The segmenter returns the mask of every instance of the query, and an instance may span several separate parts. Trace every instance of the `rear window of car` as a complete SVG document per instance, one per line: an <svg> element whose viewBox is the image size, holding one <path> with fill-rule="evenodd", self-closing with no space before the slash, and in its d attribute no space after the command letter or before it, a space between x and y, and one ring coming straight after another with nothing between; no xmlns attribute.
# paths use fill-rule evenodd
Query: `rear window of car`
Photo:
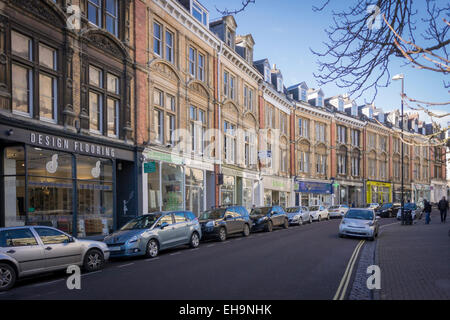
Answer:
<svg viewBox="0 0 450 320"><path fill-rule="evenodd" d="M6 230L0 231L0 247L13 247L30 246L37 245L37 241L30 229L12 229L10 230Z"/></svg>
<svg viewBox="0 0 450 320"><path fill-rule="evenodd" d="M191 221L196 219L196 217L194 213L190 212L185 212L185 217L186 215L187 220Z"/></svg>

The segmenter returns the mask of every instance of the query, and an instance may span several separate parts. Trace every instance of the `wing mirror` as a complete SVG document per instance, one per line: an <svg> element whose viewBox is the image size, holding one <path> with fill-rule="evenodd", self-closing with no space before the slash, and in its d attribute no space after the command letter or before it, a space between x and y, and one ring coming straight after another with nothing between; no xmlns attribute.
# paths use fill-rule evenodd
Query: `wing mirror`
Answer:
<svg viewBox="0 0 450 320"><path fill-rule="evenodd" d="M160 225L160 229L162 230L169 226L170 225L166 222L165 222Z"/></svg>
<svg viewBox="0 0 450 320"><path fill-rule="evenodd" d="M229 215L228 214L225 218L225 220L232 220L233 218L233 216Z"/></svg>

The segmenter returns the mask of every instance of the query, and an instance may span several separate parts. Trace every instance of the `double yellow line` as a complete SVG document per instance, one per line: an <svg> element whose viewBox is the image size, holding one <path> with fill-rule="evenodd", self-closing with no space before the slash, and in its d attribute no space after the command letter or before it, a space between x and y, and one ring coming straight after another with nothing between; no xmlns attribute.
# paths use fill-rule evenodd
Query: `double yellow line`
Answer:
<svg viewBox="0 0 450 320"><path fill-rule="evenodd" d="M360 251L365 242L365 240L361 240L356 247L350 259L344 274L333 300L343 300L345 297L349 282L351 278L356 261Z"/></svg>

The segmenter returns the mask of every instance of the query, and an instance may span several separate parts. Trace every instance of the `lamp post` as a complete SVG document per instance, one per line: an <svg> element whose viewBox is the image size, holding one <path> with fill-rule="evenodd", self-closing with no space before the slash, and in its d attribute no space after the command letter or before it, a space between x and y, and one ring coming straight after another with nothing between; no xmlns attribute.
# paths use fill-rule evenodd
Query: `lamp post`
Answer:
<svg viewBox="0 0 450 320"><path fill-rule="evenodd" d="M401 222L404 226L405 222L404 209L404 151L403 142L404 120L404 105L403 101L404 97L404 74L398 74L393 77L392 80L397 81L397 80L401 80L402 81L401 102L401 139L402 137L401 146Z"/></svg>

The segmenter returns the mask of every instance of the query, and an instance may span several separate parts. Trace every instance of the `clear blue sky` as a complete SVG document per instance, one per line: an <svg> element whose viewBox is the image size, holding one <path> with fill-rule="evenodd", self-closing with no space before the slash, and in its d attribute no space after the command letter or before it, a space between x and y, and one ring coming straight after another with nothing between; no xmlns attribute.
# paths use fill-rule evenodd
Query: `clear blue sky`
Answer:
<svg viewBox="0 0 450 320"><path fill-rule="evenodd" d="M282 71L286 87L302 81L306 82L310 88L318 86L313 74L317 71L317 63L318 57L311 53L310 48L322 51L324 41L328 40L324 30L333 24L331 9L346 8L356 0L331 0L332 6L321 13L312 11L312 5L320 6L323 0L256 0L256 4L250 4L245 11L235 16L238 26L237 33L243 35L251 33L256 41L254 56L255 61L267 57L271 64L275 64ZM405 66L402 60L396 58L390 68L390 74L405 73L405 90L408 95L419 100L430 101L449 101L449 92L443 86L444 76L431 71L417 70L408 65ZM399 108L401 83L393 81L389 87L380 89L375 101L375 105L387 111ZM199 0L210 12L210 19L220 18L220 14L216 10L215 5L220 9L226 8L231 9L240 7L241 0ZM343 93L343 89L332 84L322 87L327 97ZM357 100L358 104L363 104L366 98L370 102L374 94L368 93ZM443 111L449 111L449 106L437 108ZM424 5L425 1L419 1L419 5ZM424 116L420 118L427 120ZM446 118L445 123L450 120Z"/></svg>

